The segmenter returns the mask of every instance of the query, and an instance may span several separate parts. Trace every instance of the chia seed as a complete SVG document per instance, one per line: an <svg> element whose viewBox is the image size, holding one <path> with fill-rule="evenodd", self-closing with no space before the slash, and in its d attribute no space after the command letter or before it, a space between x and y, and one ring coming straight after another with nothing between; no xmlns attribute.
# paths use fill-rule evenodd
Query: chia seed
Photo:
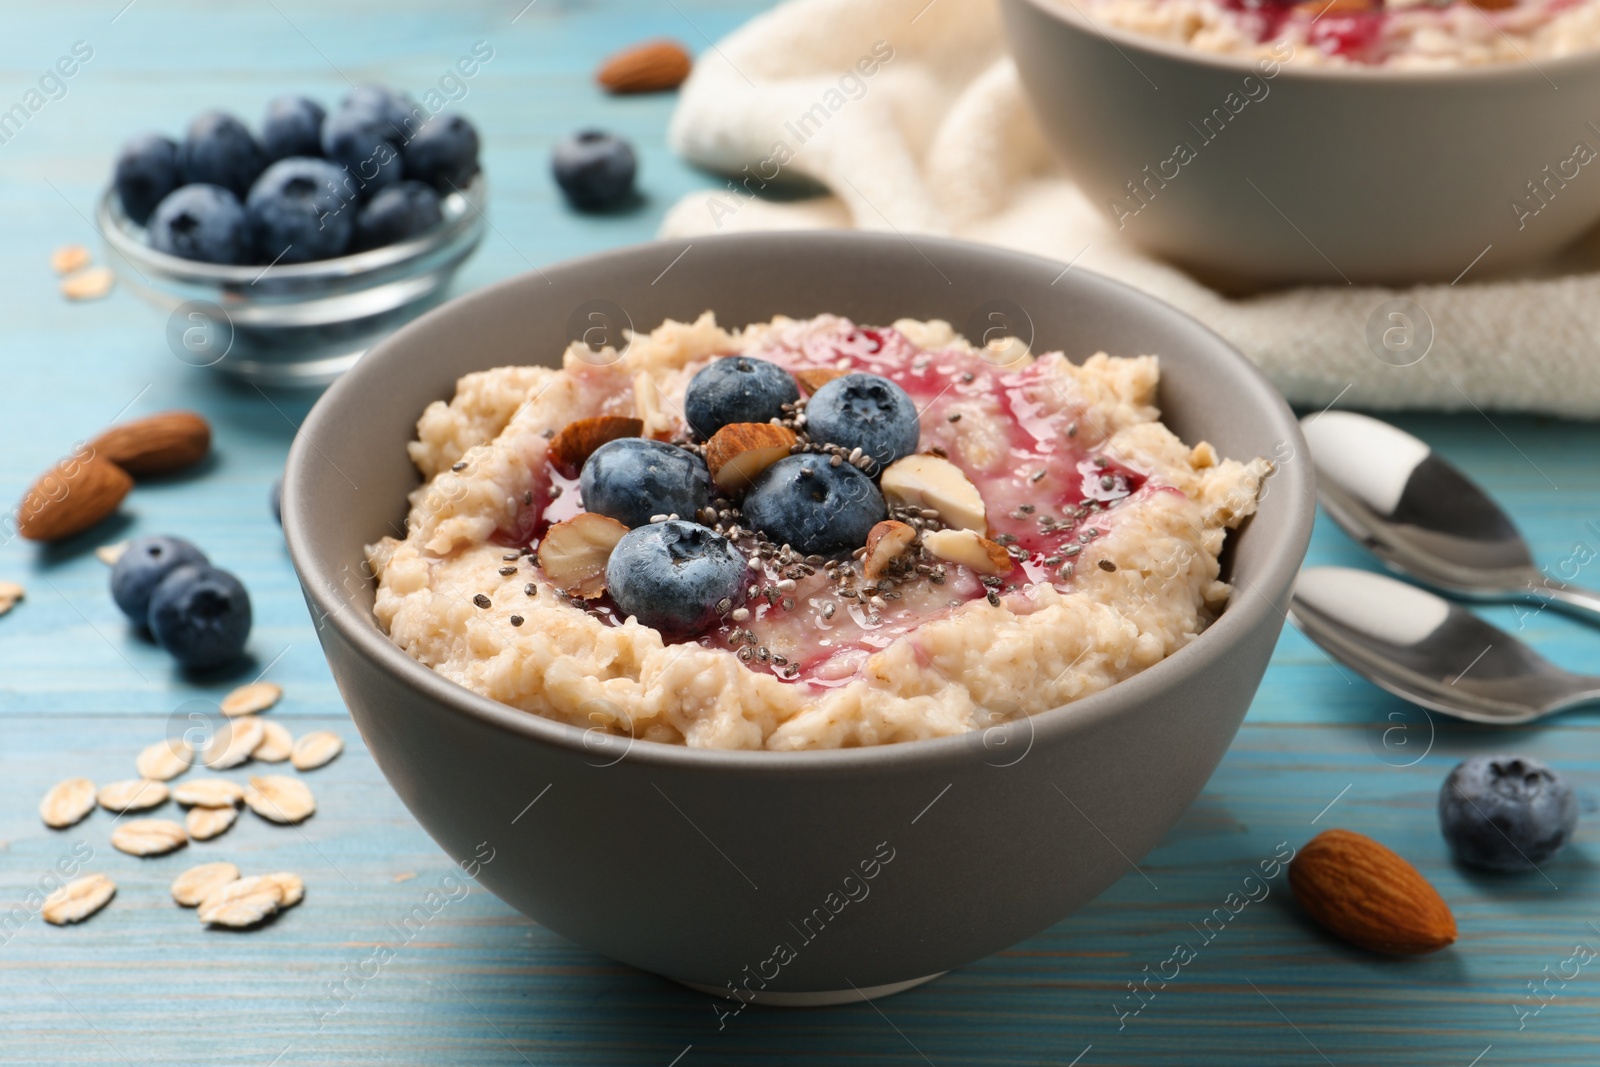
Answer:
<svg viewBox="0 0 1600 1067"><path fill-rule="evenodd" d="M1108 559L1100 559L1097 564L1100 569L1107 572L1113 572L1117 570L1116 564L1112 561Z"/></svg>
<svg viewBox="0 0 1600 1067"><path fill-rule="evenodd" d="M503 566L497 570L501 576L511 576L517 574L517 568L514 566Z"/></svg>
<svg viewBox="0 0 1600 1067"><path fill-rule="evenodd" d="M947 416L947 420L951 423L955 423L959 422L962 416L962 412L952 412Z"/></svg>
<svg viewBox="0 0 1600 1067"><path fill-rule="evenodd" d="M453 464L450 469L454 472L460 472L466 469L468 465L466 461L460 461Z"/></svg>
<svg viewBox="0 0 1600 1067"><path fill-rule="evenodd" d="M1029 477L1030 483L1036 483L1044 478L1047 472L1046 469L1042 468L1036 471Z"/></svg>
<svg viewBox="0 0 1600 1067"><path fill-rule="evenodd" d="M489 597L481 593L474 595L473 601L475 605L481 609L486 609L492 607L492 602Z"/></svg>
<svg viewBox="0 0 1600 1067"><path fill-rule="evenodd" d="M519 615L511 615L508 620L513 627L520 627L525 621L523 617Z"/></svg>
<svg viewBox="0 0 1600 1067"><path fill-rule="evenodd" d="M523 502L524 506L531 506L533 499L533 494L531 490L525 490L523 497Z"/></svg>
<svg viewBox="0 0 1600 1067"><path fill-rule="evenodd" d="M1000 599L998 593L993 590L989 590L986 597L989 603L993 606L999 607Z"/></svg>
<svg viewBox="0 0 1600 1067"><path fill-rule="evenodd" d="M536 595L536 588L534 583L530 582L524 586L524 591L525 595L531 597Z"/></svg>

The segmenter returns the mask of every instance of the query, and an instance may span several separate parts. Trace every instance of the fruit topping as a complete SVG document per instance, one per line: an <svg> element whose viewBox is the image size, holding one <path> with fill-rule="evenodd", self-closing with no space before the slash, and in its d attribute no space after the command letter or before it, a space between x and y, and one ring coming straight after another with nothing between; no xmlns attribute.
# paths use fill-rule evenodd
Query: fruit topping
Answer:
<svg viewBox="0 0 1600 1067"><path fill-rule="evenodd" d="M582 466L580 485L583 505L587 510L611 517L630 527L641 527L660 515L694 516L711 500L711 478L703 461L693 453L670 444L628 436L599 446Z"/></svg>
<svg viewBox="0 0 1600 1067"><path fill-rule="evenodd" d="M934 510L944 525L983 534L987 532L985 505L980 493L959 467L947 459L929 454L914 454L898 459L884 470L880 482L882 493L890 504Z"/></svg>
<svg viewBox="0 0 1600 1067"><path fill-rule="evenodd" d="M863 573L867 579L875 581L905 567L910 560L908 550L915 540L917 531L908 524L893 520L878 522L869 532L866 543L866 553L863 559Z"/></svg>
<svg viewBox="0 0 1600 1067"><path fill-rule="evenodd" d="M580 598L594 598L604 593L607 562L618 543L628 532L628 527L604 515L585 512L550 527L539 544L538 564L557 589Z"/></svg>
<svg viewBox="0 0 1600 1067"><path fill-rule="evenodd" d="M916 451L920 433L918 412L910 397L903 388L886 378L874 374L852 373L829 382L817 389L805 407L806 427L813 440L837 445L848 450L859 448L880 468Z"/></svg>
<svg viewBox="0 0 1600 1067"><path fill-rule="evenodd" d="M566 425L552 440L549 446L549 458L559 472L568 477L576 477L594 452L602 446L614 440L638 437L642 429L642 420L621 416L597 416L577 420Z"/></svg>
<svg viewBox="0 0 1600 1067"><path fill-rule="evenodd" d="M834 465L829 456L805 452L778 460L759 475L743 500L742 511L746 521L778 545L787 544L801 554L831 555L861 547L872 527L888 517L884 499L869 475L849 464Z"/></svg>
<svg viewBox="0 0 1600 1067"><path fill-rule="evenodd" d="M636 156L628 142L611 134L597 130L584 130L557 141L552 154L552 174L571 206L581 211L603 211L620 206L632 196L637 168Z"/></svg>
<svg viewBox="0 0 1600 1067"><path fill-rule="evenodd" d="M735 606L744 594L749 564L732 542L706 527L690 522L671 520L638 527L620 539L605 568L606 586L622 615L635 617L640 623L671 634L695 633Z"/></svg>
<svg viewBox="0 0 1600 1067"><path fill-rule="evenodd" d="M1539 760L1509 755L1476 756L1458 765L1446 779L1439 794L1439 814L1442 832L1458 860L1471 866L1506 871L1530 871L1559 852L1577 828L1578 808L1575 796L1562 776Z"/></svg>
<svg viewBox="0 0 1600 1067"><path fill-rule="evenodd" d="M799 389L792 375L774 363L742 356L731 356L715 360L699 371L687 386L684 402L685 417L693 433L701 439L708 439L730 423L764 423L786 416L785 405L793 405L799 398Z"/></svg>
<svg viewBox="0 0 1600 1067"><path fill-rule="evenodd" d="M923 538L923 545L931 555L947 562L964 565L981 574L992 575L1007 574L1015 563L1004 547L970 530L964 529L946 529L927 532Z"/></svg>
<svg viewBox="0 0 1600 1067"><path fill-rule="evenodd" d="M770 465L787 456L798 440L797 435L787 427L768 423L731 423L720 428L706 444L706 459L713 481L719 489L730 493L741 492L749 487L755 478Z"/></svg>

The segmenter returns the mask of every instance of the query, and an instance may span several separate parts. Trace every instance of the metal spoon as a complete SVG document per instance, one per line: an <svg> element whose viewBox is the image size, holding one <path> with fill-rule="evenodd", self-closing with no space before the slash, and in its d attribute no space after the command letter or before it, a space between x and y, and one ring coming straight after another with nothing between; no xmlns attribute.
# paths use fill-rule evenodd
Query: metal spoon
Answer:
<svg viewBox="0 0 1600 1067"><path fill-rule="evenodd" d="M1544 574L1535 566L1529 548L1509 517L1484 491L1417 438L1382 421L1354 413L1330 411L1301 420L1318 476L1319 499L1333 520L1393 570L1462 597L1490 601L1536 599L1600 621L1600 593L1578 588Z"/></svg>
<svg viewBox="0 0 1600 1067"><path fill-rule="evenodd" d="M1288 616L1303 633L1332 656L1391 693L1441 713L1471 721L1506 725L1526 723L1600 698L1600 677L1575 674L1547 661L1522 642L1487 623L1468 610L1417 587L1373 572L1333 567L1307 568L1298 575Z"/></svg>

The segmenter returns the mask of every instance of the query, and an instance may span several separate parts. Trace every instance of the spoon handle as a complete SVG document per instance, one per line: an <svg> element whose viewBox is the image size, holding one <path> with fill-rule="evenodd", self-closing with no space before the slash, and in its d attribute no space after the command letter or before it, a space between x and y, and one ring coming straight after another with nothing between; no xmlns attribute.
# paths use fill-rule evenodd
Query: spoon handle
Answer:
<svg viewBox="0 0 1600 1067"><path fill-rule="evenodd" d="M1547 578L1543 582L1535 584L1531 590L1537 597L1545 602L1574 614L1583 616L1592 622L1600 622L1600 593Z"/></svg>

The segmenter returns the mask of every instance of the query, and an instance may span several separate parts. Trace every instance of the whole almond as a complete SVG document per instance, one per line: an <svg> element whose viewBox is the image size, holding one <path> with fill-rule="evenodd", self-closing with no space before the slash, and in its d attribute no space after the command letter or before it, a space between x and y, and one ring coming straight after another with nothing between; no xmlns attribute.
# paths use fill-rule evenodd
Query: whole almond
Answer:
<svg viewBox="0 0 1600 1067"><path fill-rule="evenodd" d="M577 420L565 426L550 442L548 455L552 464L559 472L568 477L577 477L584 463L593 452L606 443L620 438L640 436L643 430L643 420L622 416L597 416Z"/></svg>
<svg viewBox="0 0 1600 1067"><path fill-rule="evenodd" d="M89 528L114 513L134 483L127 472L97 453L65 460L37 480L25 495L17 509L18 530L27 540L54 541L69 537Z"/></svg>
<svg viewBox="0 0 1600 1067"><path fill-rule="evenodd" d="M1319 834L1304 846L1289 865L1289 883L1296 898L1312 919L1335 935L1372 952L1403 955L1429 953L1444 948L1457 940L1457 927L1449 907L1426 879L1403 858L1368 836L1342 829L1330 829Z"/></svg>
<svg viewBox="0 0 1600 1067"><path fill-rule="evenodd" d="M95 452L136 476L156 475L177 472L202 460L210 448L211 429L207 421L195 412L171 411L116 425L106 430L89 444Z"/></svg>
<svg viewBox="0 0 1600 1067"><path fill-rule="evenodd" d="M657 92L676 88L688 77L693 65L692 57L679 43L666 39L656 39L639 44L609 57L596 72L596 81L610 93L619 94Z"/></svg>
<svg viewBox="0 0 1600 1067"><path fill-rule="evenodd" d="M798 439L794 431L784 426L768 423L730 423L720 428L706 444L706 461L714 483L726 492L745 489L767 467L788 455Z"/></svg>

